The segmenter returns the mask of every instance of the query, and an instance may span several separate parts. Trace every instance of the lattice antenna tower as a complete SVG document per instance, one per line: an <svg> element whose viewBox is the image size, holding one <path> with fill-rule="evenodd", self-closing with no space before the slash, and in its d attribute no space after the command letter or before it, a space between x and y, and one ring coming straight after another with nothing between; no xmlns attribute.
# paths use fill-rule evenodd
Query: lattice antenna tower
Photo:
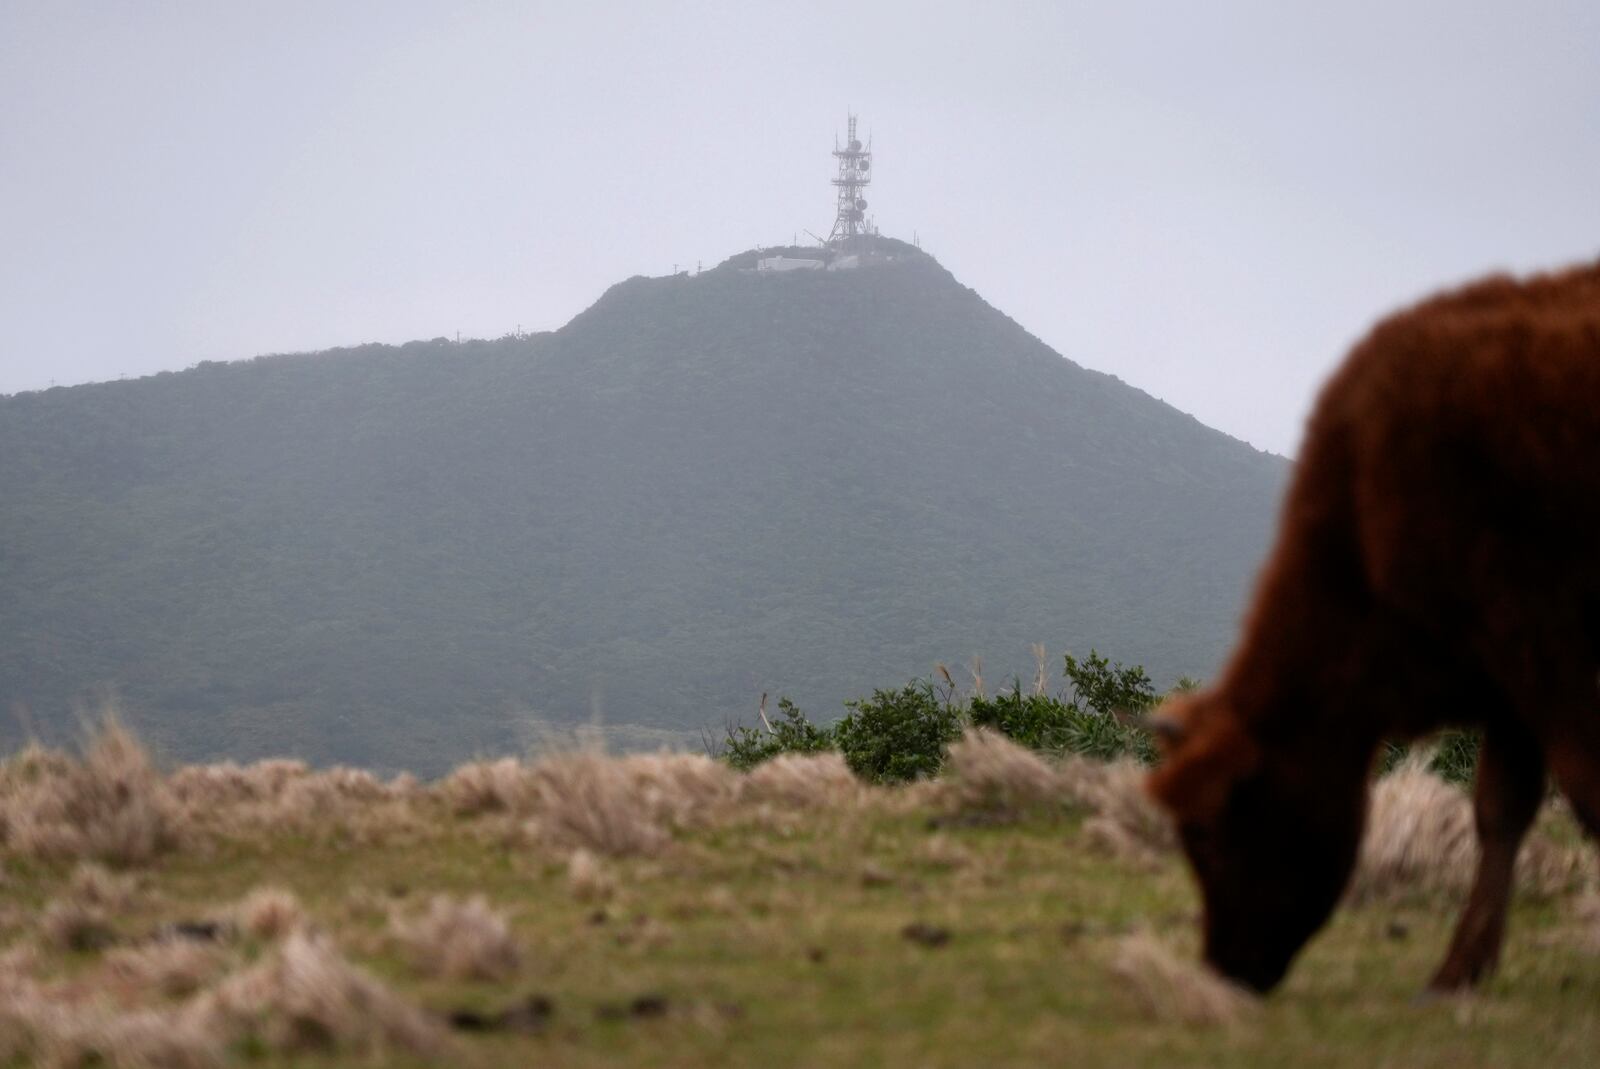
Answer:
<svg viewBox="0 0 1600 1069"><path fill-rule="evenodd" d="M846 144L841 148L836 138L833 154L837 161L837 175L831 182L835 186L837 204L836 217L827 242L831 245L846 245L854 239L871 231L865 221L868 203L863 194L871 180L872 152L870 143L864 147L857 135L857 116L851 113L848 117L848 131Z"/></svg>

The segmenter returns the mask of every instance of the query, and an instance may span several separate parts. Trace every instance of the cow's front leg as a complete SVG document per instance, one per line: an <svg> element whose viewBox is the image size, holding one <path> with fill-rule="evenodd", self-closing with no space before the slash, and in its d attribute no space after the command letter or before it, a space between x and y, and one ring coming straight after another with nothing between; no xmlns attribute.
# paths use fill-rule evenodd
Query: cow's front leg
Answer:
<svg viewBox="0 0 1600 1069"><path fill-rule="evenodd" d="M1499 960L1518 849L1539 808L1545 789L1545 762L1537 741L1523 725L1500 721L1488 728L1480 748L1475 791L1475 815L1480 854L1473 886L1446 957L1428 986L1431 993L1443 993L1470 987L1490 974Z"/></svg>

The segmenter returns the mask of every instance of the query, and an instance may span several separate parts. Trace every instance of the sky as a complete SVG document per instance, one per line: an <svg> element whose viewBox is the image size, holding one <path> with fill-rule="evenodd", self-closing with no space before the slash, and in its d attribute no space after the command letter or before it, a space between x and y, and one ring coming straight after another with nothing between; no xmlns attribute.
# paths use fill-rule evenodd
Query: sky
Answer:
<svg viewBox="0 0 1600 1069"><path fill-rule="evenodd" d="M1292 456L1318 384L1375 318L1433 290L1489 271L1551 268L1600 255L1600 6L1591 2L1081 3L408 3L75 3L70 0L0 0L0 394L151 373L198 363L352 344L556 329L625 277L663 274L830 228L832 147L853 109L876 149L870 210L883 234L919 241L961 280L1071 360L1113 374L1255 446Z"/></svg>

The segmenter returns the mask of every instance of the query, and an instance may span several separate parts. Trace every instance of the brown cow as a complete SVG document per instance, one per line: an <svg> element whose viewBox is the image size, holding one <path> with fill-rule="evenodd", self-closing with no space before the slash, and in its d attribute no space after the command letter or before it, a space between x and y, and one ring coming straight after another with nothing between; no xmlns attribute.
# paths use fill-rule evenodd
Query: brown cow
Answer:
<svg viewBox="0 0 1600 1069"><path fill-rule="evenodd" d="M1516 853L1542 799L1548 770L1592 835L1600 829L1600 264L1520 281L1499 276L1427 301L1378 324L1327 384L1309 422L1273 553L1264 567L1239 645L1216 684L1163 715L1166 758L1150 778L1150 791L1173 815L1205 900L1204 957L1218 970L1260 991L1273 987L1340 898L1357 854L1373 757L1383 739L1414 739L1451 724L1483 729L1474 804L1481 855L1473 887L1446 957L1429 985L1438 991L1470 986L1494 968L1502 939Z"/></svg>

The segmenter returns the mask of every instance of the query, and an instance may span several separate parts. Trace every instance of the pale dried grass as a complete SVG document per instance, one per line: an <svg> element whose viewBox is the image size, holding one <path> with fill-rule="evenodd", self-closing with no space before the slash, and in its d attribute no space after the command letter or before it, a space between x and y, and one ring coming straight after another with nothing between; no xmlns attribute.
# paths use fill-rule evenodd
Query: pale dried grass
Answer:
<svg viewBox="0 0 1600 1069"><path fill-rule="evenodd" d="M42 987L29 973L32 963L24 956L8 953L0 970L0 1058L3 1062L57 1066L107 1065L121 1069L200 1069L223 1063L223 1044L192 1023L176 1020L172 1013L153 1009L119 1010L101 997Z"/></svg>
<svg viewBox="0 0 1600 1069"><path fill-rule="evenodd" d="M367 771L339 766L315 772L299 761L273 760L242 766L230 762L179 769L169 778L173 793L181 802L185 826L194 832L203 831L223 837L244 837L285 832L313 835L349 834L369 841L409 830L419 823L413 804L424 796L413 777L402 776L386 782Z"/></svg>
<svg viewBox="0 0 1600 1069"><path fill-rule="evenodd" d="M47 946L67 952L82 952L98 949L112 943L116 937L110 913L104 907L79 901L69 896L49 902L39 914L37 928L40 939Z"/></svg>
<svg viewBox="0 0 1600 1069"><path fill-rule="evenodd" d="M739 800L803 809L840 807L855 804L861 799L864 788L861 782L851 771L840 753L831 751L815 754L782 754L763 762L742 777L738 785Z"/></svg>
<svg viewBox="0 0 1600 1069"><path fill-rule="evenodd" d="M634 777L623 761L590 751L546 757L533 765L529 776L535 816L528 826L537 838L563 848L586 848L608 856L649 855L660 851L669 838L640 794Z"/></svg>
<svg viewBox="0 0 1600 1069"><path fill-rule="evenodd" d="M952 799L960 809L1000 813L1017 812L1060 804L1072 797L1066 792L1058 769L1037 754L997 732L981 728L968 731L950 747L943 771L952 788Z"/></svg>
<svg viewBox="0 0 1600 1069"><path fill-rule="evenodd" d="M410 781L386 783L368 770L343 766L334 766L319 772L290 780L283 793L287 804L334 805L345 802L372 803L391 800L403 796L410 786Z"/></svg>
<svg viewBox="0 0 1600 1069"><path fill-rule="evenodd" d="M107 951L98 969L45 985L32 975L40 956L31 944L0 953L0 1063L130 1067L206 1067L224 1064L227 1052L249 1041L265 1053L290 1056L318 1050L378 1057L397 1052L423 1056L439 1055L446 1042L440 1023L346 961L327 941L298 928L254 965L224 976L235 955L224 946L178 938ZM182 999L176 1003L150 1005L152 999Z"/></svg>
<svg viewBox="0 0 1600 1069"><path fill-rule="evenodd" d="M1148 796L1143 788L1149 769L1130 758L1107 763L1073 755L1049 760L997 733L982 728L969 731L951 747L934 804L992 817L1019 816L1028 811L1073 805L1090 811L1082 831L1091 846L1117 857L1147 866L1176 847L1176 836L1169 817Z"/></svg>
<svg viewBox="0 0 1600 1069"><path fill-rule="evenodd" d="M668 827L689 828L704 825L725 810L736 796L740 776L726 764L702 754L663 752L649 754L634 754L618 758L639 802L654 820Z"/></svg>
<svg viewBox="0 0 1600 1069"><path fill-rule="evenodd" d="M232 910L233 920L239 930L252 938L267 941L279 940L307 925L308 919L298 898L290 891L275 887L257 887L246 894Z"/></svg>
<svg viewBox="0 0 1600 1069"><path fill-rule="evenodd" d="M1177 848L1176 830L1168 814L1150 798L1144 787L1149 769L1130 758L1104 764L1082 758L1070 758L1062 764L1062 777L1075 798L1093 812L1082 829L1090 843L1113 856L1142 864L1151 864Z"/></svg>
<svg viewBox="0 0 1600 1069"><path fill-rule="evenodd" d="M446 895L435 895L420 915L408 916L397 913L391 916L391 929L408 953L414 968L422 975L454 979L504 980L516 975L522 956L503 913L493 909L482 894L463 900Z"/></svg>
<svg viewBox="0 0 1600 1069"><path fill-rule="evenodd" d="M289 783L311 775L309 766L298 760L274 759L243 765L228 761L210 764L182 766L168 777L168 787L179 803L191 812L217 811L252 804L271 802L281 798Z"/></svg>
<svg viewBox="0 0 1600 1069"><path fill-rule="evenodd" d="M656 854L668 843L671 830L706 826L732 810L739 794L741 776L729 767L704 755L667 752L610 757L595 751L579 751L545 756L527 768L531 817L527 827L536 838L564 849L585 848L610 857Z"/></svg>
<svg viewBox="0 0 1600 1069"><path fill-rule="evenodd" d="M6 845L20 854L49 859L90 858L121 865L144 864L176 843L178 830L176 805L143 745L109 712L93 731L81 760L31 746L12 758L0 778L0 812L4 812L3 831Z"/></svg>
<svg viewBox="0 0 1600 1069"><path fill-rule="evenodd" d="M42 1009L25 1005L19 1008L40 1065L67 1066L109 1065L117 1069L208 1069L225 1063L224 1046L204 1030L157 1010L122 1012L103 1006L69 1009L49 1004Z"/></svg>
<svg viewBox="0 0 1600 1069"><path fill-rule="evenodd" d="M346 961L324 938L296 930L269 957L196 996L176 1016L177 1022L230 1047L252 1036L273 1051L291 1055L311 1051L337 1051L380 1056L391 1051L427 1056L439 1054L446 1042L441 1027L432 1017L398 997L379 981Z"/></svg>
<svg viewBox="0 0 1600 1069"><path fill-rule="evenodd" d="M1367 824L1347 898L1357 904L1419 893L1463 894L1470 888L1479 854L1472 800L1465 791L1428 771L1429 753L1414 755L1375 784L1370 795ZM1525 839L1518 857L1517 878L1519 890L1543 896L1570 889L1587 860L1587 852L1558 845L1543 827L1537 824Z"/></svg>
<svg viewBox="0 0 1600 1069"><path fill-rule="evenodd" d="M86 905L99 907L113 913L121 913L132 909L142 898L138 878L130 874L117 874L94 862L79 862L69 877L66 888L67 897Z"/></svg>
<svg viewBox="0 0 1600 1069"><path fill-rule="evenodd" d="M226 963L226 957L218 946L187 939L168 939L133 947L115 947L104 955L103 964L114 983L136 990L155 991L166 997L175 998L193 994L218 975Z"/></svg>
<svg viewBox="0 0 1600 1069"><path fill-rule="evenodd" d="M435 786L435 791L457 816L472 816L484 813L523 811L529 802L530 792L526 765L514 758L503 758L498 760L472 762L459 766Z"/></svg>
<svg viewBox="0 0 1600 1069"><path fill-rule="evenodd" d="M1148 932L1137 932L1118 940L1108 964L1112 976L1131 995L1141 1011L1155 1021L1178 1023L1194 1026L1229 1027L1246 1020L1260 1006L1257 998L1200 963L1179 956Z"/></svg>
<svg viewBox="0 0 1600 1069"><path fill-rule="evenodd" d="M569 891L577 901L592 902L602 902L610 899L617 890L616 880L610 870L596 854L584 847L573 851L568 860L567 881Z"/></svg>

